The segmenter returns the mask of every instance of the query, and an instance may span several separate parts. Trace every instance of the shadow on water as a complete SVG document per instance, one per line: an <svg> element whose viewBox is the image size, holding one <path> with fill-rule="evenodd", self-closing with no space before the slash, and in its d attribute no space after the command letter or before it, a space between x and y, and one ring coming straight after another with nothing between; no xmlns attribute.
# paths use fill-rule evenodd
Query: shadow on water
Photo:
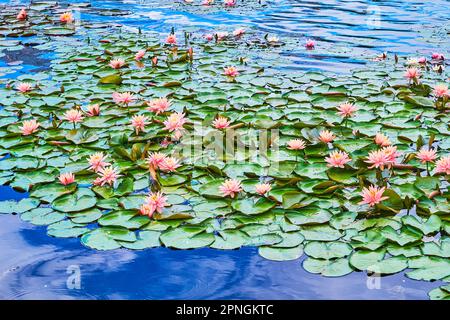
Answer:
<svg viewBox="0 0 450 320"><path fill-rule="evenodd" d="M9 78L14 79L20 76L27 75L50 70L50 65L53 54L51 51L41 50L34 48L31 46L24 44L23 48L19 50L14 50L10 51L6 50L3 51L4 56L0 56L0 68L5 67L10 67L14 68L8 75Z"/></svg>
<svg viewBox="0 0 450 320"><path fill-rule="evenodd" d="M13 63L21 60L24 64L32 66L38 66L44 69L48 69L50 66L50 60L48 59L42 58L42 56L50 51L44 51L25 45L22 50L8 51L3 52L5 55L1 58L4 62L8 64ZM33 70L33 72L39 72L39 70Z"/></svg>
<svg viewBox="0 0 450 320"><path fill-rule="evenodd" d="M50 68L50 59L44 58L47 54L51 53L49 51L45 51L39 50L28 45L26 45L20 50L9 51L5 50L4 52L4 56L0 58L0 61L8 65L14 65L18 63L28 67L28 72L39 72L47 70Z"/></svg>

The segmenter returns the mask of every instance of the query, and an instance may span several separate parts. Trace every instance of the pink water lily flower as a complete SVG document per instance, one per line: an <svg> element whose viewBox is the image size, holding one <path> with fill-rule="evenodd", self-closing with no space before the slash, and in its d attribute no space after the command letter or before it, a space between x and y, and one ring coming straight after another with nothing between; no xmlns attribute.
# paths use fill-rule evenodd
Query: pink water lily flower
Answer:
<svg viewBox="0 0 450 320"><path fill-rule="evenodd" d="M125 65L125 63L124 59L120 58L116 59L114 59L109 62L109 66L114 69L119 69Z"/></svg>
<svg viewBox="0 0 450 320"><path fill-rule="evenodd" d="M225 6L229 6L229 7L237 5L236 4L236 0L224 0L224 2Z"/></svg>
<svg viewBox="0 0 450 320"><path fill-rule="evenodd" d="M146 199L146 203L150 205L153 209L155 211L159 213L161 213L164 207L166 207L168 205L166 201L167 201L167 199L161 192L157 192L155 193L150 193L148 197Z"/></svg>
<svg viewBox="0 0 450 320"><path fill-rule="evenodd" d="M426 64L427 60L427 58L425 57L419 57L418 59L418 63L421 64Z"/></svg>
<svg viewBox="0 0 450 320"><path fill-rule="evenodd" d="M420 75L420 70L416 68L412 67L407 69L404 75L409 81L413 81L415 82L419 79Z"/></svg>
<svg viewBox="0 0 450 320"><path fill-rule="evenodd" d="M241 36L245 33L245 29L241 28L238 28L233 31L233 35L237 37Z"/></svg>
<svg viewBox="0 0 450 320"><path fill-rule="evenodd" d="M235 77L239 75L239 73L236 67L232 66L228 66L230 67L225 67L224 70L224 74L229 77Z"/></svg>
<svg viewBox="0 0 450 320"><path fill-rule="evenodd" d="M153 215L154 211L151 206L145 203L144 204L143 203L139 209L139 213L142 215L148 216L150 219Z"/></svg>
<svg viewBox="0 0 450 320"><path fill-rule="evenodd" d="M160 170L164 171L165 172L172 172L176 171L177 168L180 167L179 161L175 158L171 157L166 157L159 165Z"/></svg>
<svg viewBox="0 0 450 320"><path fill-rule="evenodd" d="M66 113L64 115L65 120L66 120L75 124L80 122L83 120L83 116L80 110L74 109L73 109L66 111Z"/></svg>
<svg viewBox="0 0 450 320"><path fill-rule="evenodd" d="M450 156L444 156L446 157L441 157L436 163L435 173L444 173L449 176L450 172Z"/></svg>
<svg viewBox="0 0 450 320"><path fill-rule="evenodd" d="M293 139L287 142L287 148L291 150L301 150L305 149L306 145L305 141L301 139Z"/></svg>
<svg viewBox="0 0 450 320"><path fill-rule="evenodd" d="M172 145L172 140L166 137L167 138L165 138L161 141L160 146L163 148L167 148L171 143Z"/></svg>
<svg viewBox="0 0 450 320"><path fill-rule="evenodd" d="M25 82L21 82L16 85L16 89L21 92L24 93L28 92L32 90L32 85L29 83Z"/></svg>
<svg viewBox="0 0 450 320"><path fill-rule="evenodd" d="M135 99L134 95L129 92L120 93L116 92L115 91L112 95L114 102L118 104L123 104L127 105L133 102Z"/></svg>
<svg viewBox="0 0 450 320"><path fill-rule="evenodd" d="M309 39L308 39L305 44L305 47L309 50L311 50L315 48L315 42L313 40Z"/></svg>
<svg viewBox="0 0 450 320"><path fill-rule="evenodd" d="M206 5L204 6L209 5L210 5L214 3L214 0L204 0L202 3L202 5Z"/></svg>
<svg viewBox="0 0 450 320"><path fill-rule="evenodd" d="M177 39L175 34L169 34L166 39L166 44L170 44L173 45L177 43Z"/></svg>
<svg viewBox="0 0 450 320"><path fill-rule="evenodd" d="M219 41L220 41L227 37L228 37L229 33L227 32L217 32L216 34L218 42Z"/></svg>
<svg viewBox="0 0 450 320"><path fill-rule="evenodd" d="M183 129L181 130L175 130L172 134L170 138L170 140L169 142L179 141L185 134L186 131Z"/></svg>
<svg viewBox="0 0 450 320"><path fill-rule="evenodd" d="M347 102L342 104L337 107L339 115L344 118L352 117L355 112L357 111L357 107L356 106L352 104Z"/></svg>
<svg viewBox="0 0 450 320"><path fill-rule="evenodd" d="M376 150L369 153L368 156L367 160L364 161L367 163L372 165L368 167L370 169L375 168L379 168L384 171L384 167L389 165L390 163L388 157L384 151L382 150Z"/></svg>
<svg viewBox="0 0 450 320"><path fill-rule="evenodd" d="M255 186L255 190L258 194L262 196L264 195L272 189L271 184L267 183L260 183Z"/></svg>
<svg viewBox="0 0 450 320"><path fill-rule="evenodd" d="M88 158L89 166L90 164L89 170L94 170L92 171L97 172L105 168L110 165L110 163L106 161L107 157L107 155L104 155L103 152L98 152L89 156Z"/></svg>
<svg viewBox="0 0 450 320"><path fill-rule="evenodd" d="M33 120L27 120L23 122L21 127L19 127L19 128L24 136L30 135L37 131L40 125L35 119L31 119Z"/></svg>
<svg viewBox="0 0 450 320"><path fill-rule="evenodd" d="M232 198L234 198L236 194L237 194L242 191L242 187L240 181L233 179L227 179L219 188L220 192L222 193L224 197L229 196Z"/></svg>
<svg viewBox="0 0 450 320"><path fill-rule="evenodd" d="M433 94L435 97L440 98L449 97L450 95L448 86L445 84L439 84L434 87Z"/></svg>
<svg viewBox="0 0 450 320"><path fill-rule="evenodd" d="M445 58L443 54L441 53L433 53L431 57L432 57L433 60L445 60Z"/></svg>
<svg viewBox="0 0 450 320"><path fill-rule="evenodd" d="M87 110L87 114L89 117L98 116L100 113L100 106L98 104L94 104L92 105L88 105Z"/></svg>
<svg viewBox="0 0 450 320"><path fill-rule="evenodd" d="M101 186L103 186L107 184L111 186L113 186L113 185L121 175L119 175L117 169L111 166L110 166L99 169L98 174L100 175L99 179L97 183Z"/></svg>
<svg viewBox="0 0 450 320"><path fill-rule="evenodd" d="M93 182L93 185L96 186L101 186L103 182L102 178L101 177L97 177Z"/></svg>
<svg viewBox="0 0 450 320"><path fill-rule="evenodd" d="M17 20L22 21L22 20L26 20L27 18L27 13L25 9L26 8L22 8L18 14L17 16Z"/></svg>
<svg viewBox="0 0 450 320"><path fill-rule="evenodd" d="M159 168L162 163L166 160L167 156L162 153L158 152L152 152L147 159L148 162L150 167L153 167L154 169Z"/></svg>
<svg viewBox="0 0 450 320"><path fill-rule="evenodd" d="M419 159L421 163L433 162L437 157L436 152L437 151L431 148L432 149L425 148L421 148L421 149L416 155L418 159Z"/></svg>
<svg viewBox="0 0 450 320"><path fill-rule="evenodd" d="M191 61L193 60L194 56L194 49L191 47L186 50L188 51L186 51L188 56Z"/></svg>
<svg viewBox="0 0 450 320"><path fill-rule="evenodd" d="M146 54L146 50L139 50L135 55L135 59L136 61L140 61L145 55Z"/></svg>
<svg viewBox="0 0 450 320"><path fill-rule="evenodd" d="M383 147L390 146L391 144L391 142L388 137L381 133L377 133L374 139L375 143L380 146Z"/></svg>
<svg viewBox="0 0 450 320"><path fill-rule="evenodd" d="M148 119L148 117L144 115L134 115L131 120L131 124L135 129L136 136L137 134L138 136L140 131L144 132L145 131L145 127L147 123Z"/></svg>
<svg viewBox="0 0 450 320"><path fill-rule="evenodd" d="M395 146L388 146L381 149L381 150L386 156L388 160L390 166L396 164L397 160L397 157L401 155L397 152L397 147Z"/></svg>
<svg viewBox="0 0 450 320"><path fill-rule="evenodd" d="M226 118L222 116L220 116L214 120L212 124L217 129L223 129L228 128L231 122Z"/></svg>
<svg viewBox="0 0 450 320"><path fill-rule="evenodd" d="M207 41L212 41L214 39L214 35L212 34L205 34L204 37Z"/></svg>
<svg viewBox="0 0 450 320"><path fill-rule="evenodd" d="M60 175L58 179L59 179L60 183L64 185L68 185L75 182L75 177L73 173L69 172L68 173L64 173Z"/></svg>
<svg viewBox="0 0 450 320"><path fill-rule="evenodd" d="M329 143L333 141L336 137L331 131L327 130L324 130L320 132L319 136L319 140L325 143Z"/></svg>
<svg viewBox="0 0 450 320"><path fill-rule="evenodd" d="M163 209L168 205L167 200L167 198L161 192L157 192L155 193L151 192L145 199L145 201L143 205L142 205L140 209L140 213L144 215L148 215L150 218L154 213L155 212L162 213Z"/></svg>
<svg viewBox="0 0 450 320"><path fill-rule="evenodd" d="M346 163L350 162L351 160L346 152L340 151L335 151L330 153L329 157L326 157L325 160L328 164L326 165L329 167L335 167L344 168Z"/></svg>
<svg viewBox="0 0 450 320"><path fill-rule="evenodd" d="M171 132L178 130L182 130L184 125L186 121L184 113L171 113L168 118L163 122L165 126L165 129Z"/></svg>
<svg viewBox="0 0 450 320"><path fill-rule="evenodd" d="M61 14L59 18L60 22L65 23L72 23L74 20L72 13L68 11L69 12L65 12Z"/></svg>
<svg viewBox="0 0 450 320"><path fill-rule="evenodd" d="M171 103L170 102L167 98L158 98L145 103L149 106L146 109L157 114L163 113L169 109Z"/></svg>
<svg viewBox="0 0 450 320"><path fill-rule="evenodd" d="M384 196L383 198L383 194L387 188L383 187L379 188L373 185L368 188L363 188L361 194L363 198L363 200L358 204L367 204L371 207L383 201L388 199L388 197Z"/></svg>

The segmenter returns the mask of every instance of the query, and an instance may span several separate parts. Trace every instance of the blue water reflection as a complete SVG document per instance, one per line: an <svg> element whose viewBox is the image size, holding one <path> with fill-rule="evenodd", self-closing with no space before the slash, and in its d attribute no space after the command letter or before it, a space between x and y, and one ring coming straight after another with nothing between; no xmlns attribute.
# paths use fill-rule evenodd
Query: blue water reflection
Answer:
<svg viewBox="0 0 450 320"><path fill-rule="evenodd" d="M162 248L140 251L120 250L100 252L83 247L77 239L59 239L47 237L45 227L37 227L21 221L16 215L0 216L0 299L7 299L426 299L428 291L437 286L436 283L421 282L410 280L400 274L381 278L377 287L378 279L368 279L366 274L361 272L338 278L326 278L308 273L301 268L301 260L286 262L275 262L264 259L259 256L256 248L247 248L231 251L223 251L208 249L186 250L173 250ZM80 269L80 290L70 286L70 270ZM21 195L5 194L10 198L20 199Z"/></svg>

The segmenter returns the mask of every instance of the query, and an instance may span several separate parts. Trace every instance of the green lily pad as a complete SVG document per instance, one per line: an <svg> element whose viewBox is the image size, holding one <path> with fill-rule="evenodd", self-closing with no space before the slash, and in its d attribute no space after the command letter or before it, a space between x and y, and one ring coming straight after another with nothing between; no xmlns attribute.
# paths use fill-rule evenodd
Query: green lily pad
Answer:
<svg viewBox="0 0 450 320"><path fill-rule="evenodd" d="M366 250L359 250L357 251L356 251L350 256L349 261L351 265L355 268L359 270L366 270L371 266L375 265L380 261L382 260L385 254L385 251L383 250L370 251Z"/></svg>
<svg viewBox="0 0 450 320"><path fill-rule="evenodd" d="M138 211L124 210L119 211L114 211L105 215L98 219L98 223L102 226L118 226L123 227L129 229L138 229L149 222L148 217L143 216L139 216Z"/></svg>
<svg viewBox="0 0 450 320"><path fill-rule="evenodd" d="M428 294L431 300L450 300L450 285L447 285L431 290Z"/></svg>
<svg viewBox="0 0 450 320"><path fill-rule="evenodd" d="M61 184L55 184L50 184L37 186L30 194L30 196L40 199L45 202L50 203L59 197L68 194L72 193L76 190L77 186L76 184L72 184L65 186Z"/></svg>
<svg viewBox="0 0 450 320"><path fill-rule="evenodd" d="M439 243L433 242L428 242L423 244L422 249L423 254L427 255L428 256L436 256L446 258L450 258L450 239L446 238L445 240L441 240Z"/></svg>
<svg viewBox="0 0 450 320"><path fill-rule="evenodd" d="M208 246L214 242L215 238L213 234L208 233L204 232L204 228L198 227L193 227L186 226L163 232L160 239L163 244L167 247L178 249L190 249L199 248L203 247Z"/></svg>
<svg viewBox="0 0 450 320"><path fill-rule="evenodd" d="M329 242L331 243L324 242L312 241L307 243L304 249L306 254L312 258L321 259L328 259L326 260L337 258L342 258L348 256L352 251L352 247L346 243L342 242Z"/></svg>
<svg viewBox="0 0 450 320"><path fill-rule="evenodd" d="M80 224L74 223L69 220L64 220L49 225L47 229L47 234L50 236L61 238L67 238L78 237L87 232L89 232L89 229Z"/></svg>
<svg viewBox="0 0 450 320"><path fill-rule="evenodd" d="M252 215L259 214L263 213L271 209L277 204L271 201L266 198L246 198L244 199L238 199L232 202L232 207L236 210L244 214Z"/></svg>
<svg viewBox="0 0 450 320"><path fill-rule="evenodd" d="M62 220L65 219L65 215L59 212L55 212L52 208L36 208L29 211L25 212L21 215L21 219L36 225L49 225Z"/></svg>
<svg viewBox="0 0 450 320"><path fill-rule="evenodd" d="M110 75L100 78L99 83L102 84L111 84L120 85L123 81L122 76L121 78L120 74L113 74L111 75Z"/></svg>
<svg viewBox="0 0 450 320"><path fill-rule="evenodd" d="M301 257L303 253L303 246L299 246L290 248L282 248L266 246L261 246L258 250L259 255L269 260L278 261L284 261L295 260Z"/></svg>
<svg viewBox="0 0 450 320"><path fill-rule="evenodd" d="M250 238L244 233L238 230L224 230L219 232L219 235L215 236L215 240L210 246L211 248L225 250L230 250L237 249L245 245Z"/></svg>
<svg viewBox="0 0 450 320"><path fill-rule="evenodd" d="M339 277L349 274L354 271L349 264L348 260L344 258L331 260L327 260L308 258L303 262L303 268L310 273L319 274L326 277Z"/></svg>
<svg viewBox="0 0 450 320"><path fill-rule="evenodd" d="M394 230L391 226L384 227L381 233L383 236L389 240L394 242L402 246L411 243L418 241L422 238L421 234L418 233L410 229L406 228L402 228L402 229L398 231Z"/></svg>
<svg viewBox="0 0 450 320"><path fill-rule="evenodd" d="M316 226L306 226L302 227L301 232L305 239L309 241L334 241L339 239L342 235L339 231L326 225L318 225Z"/></svg>
<svg viewBox="0 0 450 320"><path fill-rule="evenodd" d="M156 231L152 231L148 230L150 231L140 231L137 237L137 240L133 242L122 241L118 241L119 244L125 248L135 250L141 250L149 248L159 247L160 246L160 242L159 238L161 234L160 232Z"/></svg>
<svg viewBox="0 0 450 320"><path fill-rule="evenodd" d="M51 27L53 28L48 28L44 30L44 34L46 35L53 36L69 36L75 34L75 30L67 28L59 27Z"/></svg>
<svg viewBox="0 0 450 320"><path fill-rule="evenodd" d="M290 211L286 214L286 218L292 223L298 225L307 225L322 224L328 222L332 216L329 211L320 208L314 207L309 207L307 208L298 209L295 211Z"/></svg>
<svg viewBox="0 0 450 320"><path fill-rule="evenodd" d="M431 281L443 279L450 276L450 263L447 258L424 256L420 257L414 257L409 260L408 263L409 268L414 269L414 270L407 272L406 275L408 277L415 280L420 280Z"/></svg>
<svg viewBox="0 0 450 320"><path fill-rule="evenodd" d="M109 228L106 227L102 228L96 229L84 234L81 238L81 243L86 246L98 250L110 250L117 249L121 247L120 241L133 242L137 240L136 235L130 231L126 229L122 228Z"/></svg>
<svg viewBox="0 0 450 320"><path fill-rule="evenodd" d="M412 216L406 216L402 217L402 221L404 225L410 226L421 231L422 233L426 235L439 232L440 229L442 224L441 219L436 215L432 215L426 221L422 221L422 220L423 219Z"/></svg>
<svg viewBox="0 0 450 320"><path fill-rule="evenodd" d="M87 189L78 189L75 193L71 194L65 195L55 200L52 204L52 206L55 210L63 212L73 212L82 211L94 207L97 201L95 196L91 190Z"/></svg>
<svg viewBox="0 0 450 320"><path fill-rule="evenodd" d="M22 213L35 208L39 206L40 202L38 199L32 198L26 198L17 202L13 200L9 200L3 201L0 202L0 213L8 214L15 213Z"/></svg>

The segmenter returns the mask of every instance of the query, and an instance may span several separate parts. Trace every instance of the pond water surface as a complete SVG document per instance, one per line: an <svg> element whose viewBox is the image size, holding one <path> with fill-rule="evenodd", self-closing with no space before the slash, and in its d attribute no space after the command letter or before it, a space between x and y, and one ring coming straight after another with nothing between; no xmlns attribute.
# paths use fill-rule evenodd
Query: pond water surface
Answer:
<svg viewBox="0 0 450 320"><path fill-rule="evenodd" d="M57 239L46 236L45 227L37 227L22 221L15 215L0 215L0 298L5 299L302 299L426 299L428 292L439 284L409 280L403 273L377 279L369 279L365 273L355 272L342 278L326 278L310 274L302 269L301 260L288 262L272 262L259 256L255 247L231 251L205 249L180 251L163 248L140 251L118 250L107 252L99 252L83 247L77 239ZM167 33L173 25L177 28L193 26L206 30L222 29L233 30L237 25L257 31L297 40L301 43L307 38L313 38L324 46L339 48L328 53L309 54L300 46L284 53L289 59L283 67L293 69L318 69L331 72L344 72L364 62L365 58L387 51L401 54L428 55L434 51L447 52L449 43L445 36L449 29L450 1L262 1L265 5L259 9L242 12L218 10L211 13L195 10L185 10L183 6L173 6L171 1L90 1L92 7L99 10L82 12L81 19L96 22L115 22L134 28L151 29ZM23 52L23 67L10 77L45 66L47 53L28 59L33 52ZM20 199L28 195L18 193L7 187L0 187L0 200ZM81 288L71 288L67 283L71 270L80 270ZM127 14L112 16L102 9L124 9ZM3 56L0 67L10 62Z"/></svg>
<svg viewBox="0 0 450 320"><path fill-rule="evenodd" d="M436 283L414 281L407 278L402 274L379 278L368 278L365 273L355 272L345 277L333 278L326 278L307 273L301 266L301 260L286 262L276 262L267 260L259 256L256 248L247 248L231 251L223 251L208 249L186 250L175 250L160 248L141 251L132 251L124 249L102 252L83 247L78 239L59 239L48 237L44 227L37 227L21 221L17 216L1 216L0 239L0 298L5 299L390 299L426 299L428 291L436 287ZM24 196L2 187L2 197L19 199ZM72 284L70 276L74 275L74 271L79 271L81 281L79 289Z"/></svg>

